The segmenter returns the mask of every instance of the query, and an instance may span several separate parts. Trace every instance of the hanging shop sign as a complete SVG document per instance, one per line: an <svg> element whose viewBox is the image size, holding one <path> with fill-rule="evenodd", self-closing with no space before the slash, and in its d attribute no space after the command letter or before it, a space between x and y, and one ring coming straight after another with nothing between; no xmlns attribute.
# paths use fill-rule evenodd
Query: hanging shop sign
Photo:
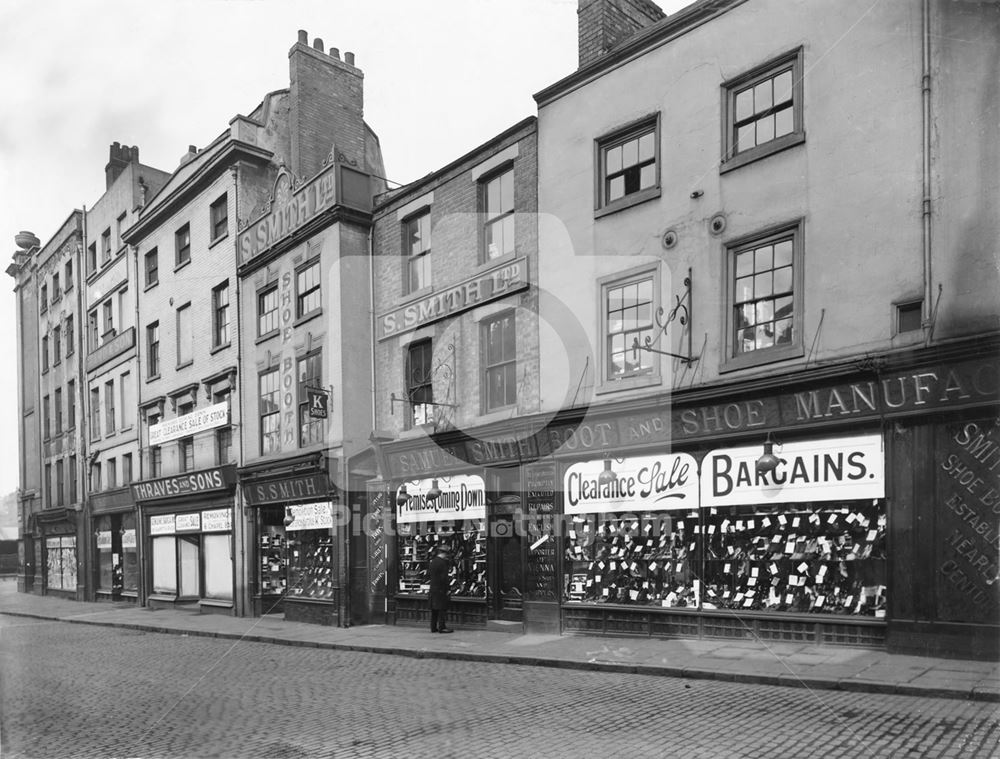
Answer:
<svg viewBox="0 0 1000 759"><path fill-rule="evenodd" d="M229 420L229 402L222 402L151 426L149 430L149 444L154 446L228 424Z"/></svg>
<svg viewBox="0 0 1000 759"><path fill-rule="evenodd" d="M131 485L135 501L150 501L230 489L235 482L235 465L227 465L174 476L145 481Z"/></svg>
<svg viewBox="0 0 1000 759"><path fill-rule="evenodd" d="M290 235L323 212L336 204L336 164L331 164L328 168L293 192L290 177L287 172L281 172L276 180L273 197L269 211L239 234L238 243L241 265L246 263Z"/></svg>
<svg viewBox="0 0 1000 759"><path fill-rule="evenodd" d="M701 503L703 507L789 502L824 501L883 498L885 493L884 461L881 435L865 435L852 437L822 439L776 445L774 453L780 461L773 472L757 473L755 465L763 450L761 445L713 450L705 456L701 467Z"/></svg>
<svg viewBox="0 0 1000 759"><path fill-rule="evenodd" d="M172 535L175 531L175 514L159 515L150 516L149 529L150 536L167 535Z"/></svg>
<svg viewBox="0 0 1000 759"><path fill-rule="evenodd" d="M377 318L377 340L383 340L473 308L524 289L528 287L527 277L528 273L526 257L521 257L513 261L494 267L475 276L445 288L438 292L381 315Z"/></svg>
<svg viewBox="0 0 1000 759"><path fill-rule="evenodd" d="M203 532L226 532L231 530L231 510L227 508L223 509L208 510L201 512L201 528Z"/></svg>
<svg viewBox="0 0 1000 759"><path fill-rule="evenodd" d="M647 511L698 508L698 465L688 453L626 458L622 460L609 459L613 477L601 477L605 470L604 459L575 463L568 468L564 476L564 495L565 513L570 514L622 511Z"/></svg>
<svg viewBox="0 0 1000 759"><path fill-rule="evenodd" d="M412 523L451 520L477 520L486 518L486 498L485 483L482 477L477 475L457 475L450 477L442 477L437 479L440 497L428 501L427 494L433 486L434 481L429 479L405 482L408 497L404 504L397 507L397 523Z"/></svg>
<svg viewBox="0 0 1000 759"><path fill-rule="evenodd" d="M291 518L291 522L286 524L286 531L321 529L333 529L333 506L331 501L324 502L293 505L285 507L285 519Z"/></svg>
<svg viewBox="0 0 1000 759"><path fill-rule="evenodd" d="M306 391L307 396L308 414L310 418L319 419L327 419L329 412L329 397L326 390L312 388L307 388Z"/></svg>
<svg viewBox="0 0 1000 759"><path fill-rule="evenodd" d="M290 477L255 483L243 483L242 488L245 499L248 505L255 506L322 497L328 495L329 489L327 474L312 474Z"/></svg>

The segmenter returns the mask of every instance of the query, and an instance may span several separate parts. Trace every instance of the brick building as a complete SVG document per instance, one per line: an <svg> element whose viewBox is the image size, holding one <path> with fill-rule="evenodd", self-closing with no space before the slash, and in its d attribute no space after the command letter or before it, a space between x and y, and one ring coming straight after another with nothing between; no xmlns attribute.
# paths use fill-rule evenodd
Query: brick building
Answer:
<svg viewBox="0 0 1000 759"><path fill-rule="evenodd" d="M388 539L388 581L374 590L373 608L400 622L420 623L428 618L426 569L432 547L442 541L454 547L458 571L454 579L453 623L481 626L520 622L524 615L525 590L532 567L521 532L512 530L524 489L518 446L509 433L513 419L538 412L538 292L532 287L537 269L536 142L534 118L528 118L441 169L382 198L376 210L373 266L376 327L374 336L376 424L384 476L391 480L390 500L382 512L395 510L396 537Z"/></svg>

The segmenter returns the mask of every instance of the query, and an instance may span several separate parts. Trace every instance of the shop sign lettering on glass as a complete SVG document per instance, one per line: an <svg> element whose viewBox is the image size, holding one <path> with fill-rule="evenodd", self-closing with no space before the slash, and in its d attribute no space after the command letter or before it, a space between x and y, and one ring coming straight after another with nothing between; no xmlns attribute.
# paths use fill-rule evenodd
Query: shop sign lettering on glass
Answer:
<svg viewBox="0 0 1000 759"><path fill-rule="evenodd" d="M405 483L408 497L405 503L397 508L397 523L414 523L455 519L464 520L486 519L486 503L485 482L479 475L457 475L449 478L445 477L438 478L438 484L441 494L437 499L430 500L426 497L433 484L432 480L418 480Z"/></svg>
<svg viewBox="0 0 1000 759"><path fill-rule="evenodd" d="M701 474L702 506L746 505L751 504L862 499L875 499L884 497L885 484L882 439L879 434L788 443L774 449L780 462L773 472L757 473L755 463L762 453L761 446L713 450L703 459Z"/></svg>
<svg viewBox="0 0 1000 759"><path fill-rule="evenodd" d="M564 477L565 513L570 514L584 514L597 512L670 510L696 508L698 504L698 467L694 459L687 453L653 457L635 457L622 460L609 459L615 478L603 483L600 478L604 468L603 459L577 463L568 468Z"/></svg>
<svg viewBox="0 0 1000 759"><path fill-rule="evenodd" d="M200 531L201 528L200 513L196 512L195 513L177 514L175 517L175 529L177 532L192 531Z"/></svg>
<svg viewBox="0 0 1000 759"><path fill-rule="evenodd" d="M149 529L150 535L172 535L175 531L175 515L171 514L167 515L158 515L150 516Z"/></svg>
<svg viewBox="0 0 1000 759"><path fill-rule="evenodd" d="M231 510L227 508L225 509L209 510L201 512L201 529L205 532L226 532L231 530Z"/></svg>

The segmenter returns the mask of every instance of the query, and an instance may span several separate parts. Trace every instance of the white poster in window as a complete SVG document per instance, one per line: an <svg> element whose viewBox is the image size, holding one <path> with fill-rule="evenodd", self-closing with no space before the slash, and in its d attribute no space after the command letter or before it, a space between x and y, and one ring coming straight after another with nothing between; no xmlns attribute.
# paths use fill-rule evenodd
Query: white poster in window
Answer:
<svg viewBox="0 0 1000 759"><path fill-rule="evenodd" d="M291 516L291 523L286 525L286 531L317 529L333 529L333 515L332 502L327 502L293 505L287 506L285 510L287 520Z"/></svg>
<svg viewBox="0 0 1000 759"><path fill-rule="evenodd" d="M222 532L231 530L231 509L225 509L209 510L201 512L201 529L205 532Z"/></svg>
<svg viewBox="0 0 1000 759"><path fill-rule="evenodd" d="M137 546L136 533L136 529L127 529L122 532L122 545L123 549L134 548Z"/></svg>
<svg viewBox="0 0 1000 759"><path fill-rule="evenodd" d="M604 475L606 465L603 459L575 463L568 468L564 477L564 492L565 514L575 514L624 511L655 511L698 508L698 470L696 461L688 453L606 460L609 475Z"/></svg>
<svg viewBox="0 0 1000 759"><path fill-rule="evenodd" d="M152 425L149 429L149 445L153 446L174 440L193 435L199 432L228 424L229 420L229 405L227 401Z"/></svg>
<svg viewBox="0 0 1000 759"><path fill-rule="evenodd" d="M150 535L172 535L175 531L174 521L175 517L172 513L168 515L156 515L150 517L150 527L149 529Z"/></svg>
<svg viewBox="0 0 1000 759"><path fill-rule="evenodd" d="M175 517L175 531L182 532L200 531L201 528L200 513L177 514Z"/></svg>
<svg viewBox="0 0 1000 759"><path fill-rule="evenodd" d="M397 507L397 520L400 524L452 520L483 520L486 515L486 500L485 483L482 477L477 475L457 475L437 478L437 485L441 495L435 499L428 499L427 495L435 483L433 479L408 481L404 483L406 490L406 502Z"/></svg>
<svg viewBox="0 0 1000 759"><path fill-rule="evenodd" d="M701 506L743 505L769 503L877 499L885 496L884 458L881 435L858 436L776 444L773 453L779 462L772 472L758 473L755 462L763 455L763 445L713 450L703 459L701 473Z"/></svg>
<svg viewBox="0 0 1000 759"><path fill-rule="evenodd" d="M96 545L98 550L104 549L106 550L110 550L112 546L112 535L111 531L98 531L96 537Z"/></svg>

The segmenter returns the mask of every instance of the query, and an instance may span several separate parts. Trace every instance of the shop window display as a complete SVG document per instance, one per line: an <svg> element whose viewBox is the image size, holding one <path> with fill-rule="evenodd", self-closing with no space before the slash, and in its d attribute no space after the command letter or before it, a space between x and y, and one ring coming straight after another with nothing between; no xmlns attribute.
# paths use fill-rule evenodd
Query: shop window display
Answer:
<svg viewBox="0 0 1000 759"><path fill-rule="evenodd" d="M668 512L600 513L573 516L569 526L565 559L567 580L565 601L651 605L667 607L697 606L700 555L697 534L700 522L697 511Z"/></svg>
<svg viewBox="0 0 1000 759"><path fill-rule="evenodd" d="M288 579L288 595L293 598L297 597L324 600L330 600L334 596L336 575L335 546L328 530L309 530L291 531L287 533Z"/></svg>
<svg viewBox="0 0 1000 759"><path fill-rule="evenodd" d="M76 538L72 536L46 538L46 580L48 589L76 590L77 581L76 564Z"/></svg>
<svg viewBox="0 0 1000 759"><path fill-rule="evenodd" d="M122 516L122 589L126 592L134 593L138 591L139 569L136 530L136 519L134 514L127 514Z"/></svg>
<svg viewBox="0 0 1000 759"><path fill-rule="evenodd" d="M709 509L705 521L705 559L704 608L718 608L885 617L886 563L885 559L886 511L882 500L743 506Z"/></svg>
<svg viewBox="0 0 1000 759"><path fill-rule="evenodd" d="M398 539L399 557L399 592L425 594L429 592L428 569L434 546L444 543L452 548L452 566L450 572L450 590L452 597L486 598L486 561L485 520L473 520L465 524L472 529L455 531L449 522L399 524L401 534Z"/></svg>
<svg viewBox="0 0 1000 759"><path fill-rule="evenodd" d="M260 590L263 595L277 595L284 594L287 586L285 551L285 532L283 527L272 525L262 525L262 531L260 537Z"/></svg>

